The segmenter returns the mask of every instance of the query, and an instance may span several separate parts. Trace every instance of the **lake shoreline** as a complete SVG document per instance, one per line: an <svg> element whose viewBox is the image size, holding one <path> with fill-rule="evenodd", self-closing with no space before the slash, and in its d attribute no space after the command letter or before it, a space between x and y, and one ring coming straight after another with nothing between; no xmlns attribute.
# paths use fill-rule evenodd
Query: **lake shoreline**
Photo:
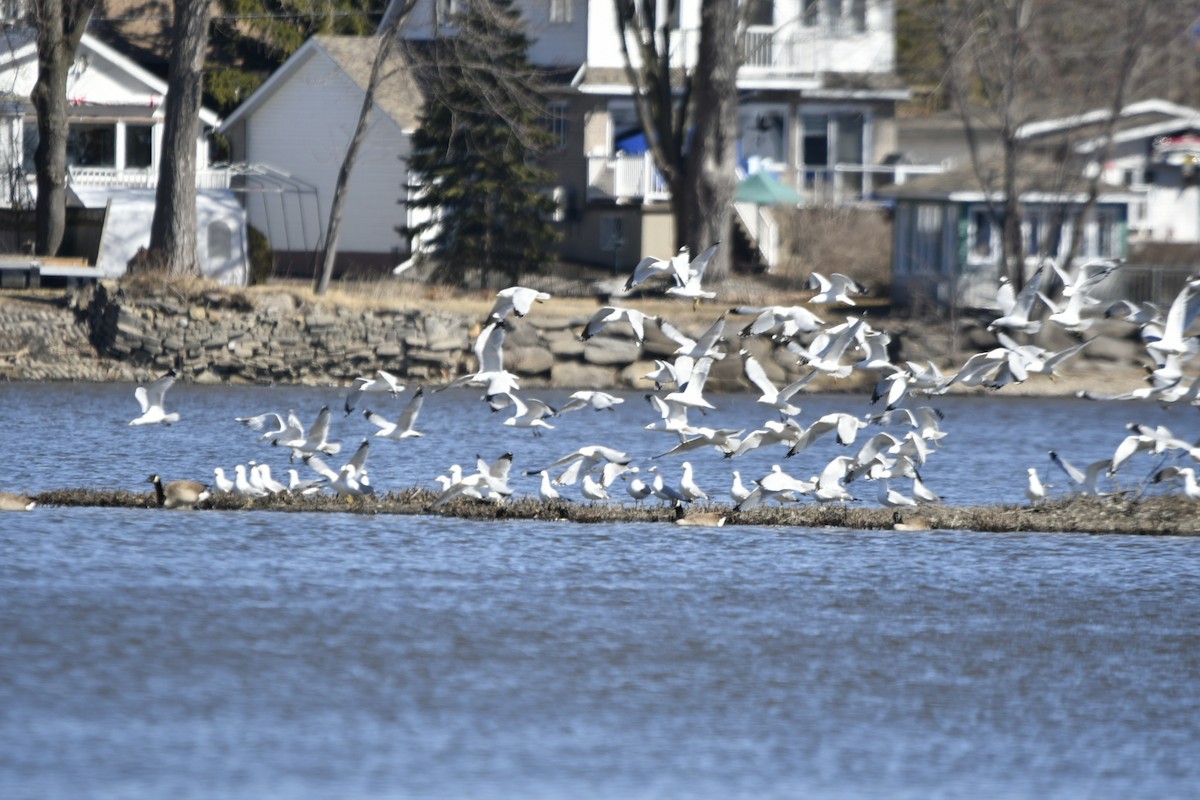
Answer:
<svg viewBox="0 0 1200 800"><path fill-rule="evenodd" d="M958 506L928 505L897 510L906 527L897 528L896 508L808 504L762 507L737 512L725 504L708 503L687 509L697 525L738 525L880 530L974 531L984 533L1036 532L1173 536L1200 536L1196 520L1200 505L1179 495L1145 497L1134 500L1119 496L1101 497L1077 495L1030 505ZM438 495L424 488L410 488L373 497L347 499L330 495L298 496L290 494L254 499L232 494L216 494L199 504L195 511L263 511L305 513L340 513L444 516L472 520L522 520L568 522L587 524L615 522L675 523L677 514L673 506L652 504L637 506L614 503L541 502L527 497L501 503L455 500L437 509L431 508ZM154 493L93 489L59 489L31 495L40 507L96 507L157 509Z"/></svg>

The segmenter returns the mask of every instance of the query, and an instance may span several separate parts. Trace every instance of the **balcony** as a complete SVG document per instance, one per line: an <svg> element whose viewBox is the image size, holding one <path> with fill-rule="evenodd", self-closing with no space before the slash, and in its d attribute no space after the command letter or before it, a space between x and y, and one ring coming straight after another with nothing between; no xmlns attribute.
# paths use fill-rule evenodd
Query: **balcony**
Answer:
<svg viewBox="0 0 1200 800"><path fill-rule="evenodd" d="M586 197L589 202L609 200L620 203L629 202L647 203L668 201L670 195L665 181L655 166L649 152L641 154L621 154L610 156L588 156L588 184Z"/></svg>
<svg viewBox="0 0 1200 800"><path fill-rule="evenodd" d="M69 167L69 184L73 186L86 187L128 188L148 189L157 187L158 173L157 169L121 169L98 167ZM196 175L196 188L201 189L230 189L230 170L223 168L219 169L198 169Z"/></svg>

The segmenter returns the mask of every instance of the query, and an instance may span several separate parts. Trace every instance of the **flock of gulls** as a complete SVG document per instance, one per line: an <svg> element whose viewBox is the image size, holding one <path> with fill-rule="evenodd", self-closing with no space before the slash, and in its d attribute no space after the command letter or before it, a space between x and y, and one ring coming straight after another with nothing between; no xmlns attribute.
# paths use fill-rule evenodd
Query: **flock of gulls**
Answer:
<svg viewBox="0 0 1200 800"><path fill-rule="evenodd" d="M897 510L897 527L906 526L899 513L941 500L920 476L946 435L935 399L957 385L998 389L1041 375L1054 376L1061 365L1091 343L1085 334L1098 317L1118 318L1138 327L1148 358L1147 387L1116 395L1080 394L1095 400L1147 400L1200 407L1200 376L1185 377L1183 367L1200 349L1200 337L1186 335L1200 308L1200 278L1189 279L1166 311L1147 303L1103 303L1092 292L1121 267L1117 261L1092 261L1070 272L1050 263L1037 270L1018 292L1001 280L996 297L999 315L987 325L996 345L967 359L958 370L945 374L932 362L899 361L890 334L873 328L855 303L866 289L845 275L812 273L807 286L816 293L804 306L738 306L724 311L694 338L666 319L614 304L601 307L577 332L584 341L610 326L625 325L640 344L651 324L678 347L644 376L656 389L648 394L644 430L665 434L660 451L650 456L622 451L603 443L579 447L544 465L514 471L512 452L464 466L452 463L437 479L431 513L455 501L503 503L514 496L516 475L536 477L536 497L544 503L661 503L674 507L680 524L721 524L731 515L763 504L871 502ZM160 507L191 508L216 492L253 499L284 493L333 493L351 499L375 494L367 461L372 440L404 440L422 436L420 415L427 387L409 388L399 376L381 370L353 381L341 410L348 417L371 395L409 396L397 418L365 408L360 412L375 430L341 463L342 444L330 438L333 412L327 404L307 426L292 411L236 418L263 441L290 451L293 466L278 476L264 462L214 468L212 481L169 481L150 476ZM474 342L475 370L430 391L464 387L479 390L483 406L506 425L541 436L555 429L569 412L613 411L626 399L600 390L578 390L556 408L521 389L518 377L505 368L504 343L514 317L526 317L551 294L515 285L500 291ZM1026 496L1038 504L1060 480L1067 492L1100 495L1115 491L1117 475L1137 452L1159 456L1155 470L1139 484L1169 483L1190 498L1200 499L1194 462L1200 462L1200 442L1189 442L1165 428L1133 423L1112 457L1079 468L1053 450L1049 454L1053 480L1029 466ZM702 282L717 244L692 259L686 248L670 259L644 258L635 268L624 287L692 301L693 308L718 296ZM750 427L713 428L702 417L717 406L704 388L714 362L738 358L763 414ZM800 402L807 385L820 376L837 379L865 373L872 379L871 413L834 412L803 422ZM704 457L728 459L733 468L747 452L764 448L782 456L765 473L746 476L735 467L728 487L699 486L691 460ZM128 425L173 424L181 418L164 403L177 375L172 371L134 392L142 413ZM804 373L788 385L776 385L746 344L759 337L794 357ZM785 468L786 459L831 438L843 449L812 475L795 475ZM1027 342L1045 325L1058 325L1079 342L1055 353ZM660 458L684 456L675 472Z"/></svg>

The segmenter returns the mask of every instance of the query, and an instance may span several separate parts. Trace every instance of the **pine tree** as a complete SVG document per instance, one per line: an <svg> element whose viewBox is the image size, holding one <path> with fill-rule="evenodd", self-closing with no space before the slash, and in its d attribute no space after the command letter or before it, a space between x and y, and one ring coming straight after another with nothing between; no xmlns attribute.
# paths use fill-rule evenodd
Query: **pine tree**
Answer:
<svg viewBox="0 0 1200 800"><path fill-rule="evenodd" d="M411 208L431 211L429 221L399 230L411 239L427 233L421 252L436 263L433 279L447 283L464 283L470 271L478 270L480 288L485 288L493 274L503 274L510 283L519 283L522 273L547 263L558 234L552 220L555 202L543 192L552 183L553 174L540 166L536 156L554 139L541 123L544 103L537 74L528 59L529 40L511 0L478 0L451 23L457 34L439 39L421 58L419 71L426 97L419 128L414 132L409 160Z"/></svg>

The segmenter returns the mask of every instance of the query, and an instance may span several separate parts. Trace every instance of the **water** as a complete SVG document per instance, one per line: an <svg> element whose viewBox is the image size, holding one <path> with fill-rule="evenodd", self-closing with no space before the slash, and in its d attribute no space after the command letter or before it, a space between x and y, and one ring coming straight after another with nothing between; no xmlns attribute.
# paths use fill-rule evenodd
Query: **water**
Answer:
<svg viewBox="0 0 1200 800"><path fill-rule="evenodd" d="M583 525L361 515L46 508L0 516L0 788L4 798L396 798L1193 797L1200 782L1200 633L1200 542L1191 538L944 532L918 534L736 526L711 530L640 524ZM232 416L294 406L306 419L341 393L320 389L175 387L171 396L185 420L173 428L131 429L130 387L12 385L0 385L9 487L35 491L73 485L147 490L146 474L192 478L254 457L286 469L287 455L259 444ZM1164 422L1189 439L1188 417L1146 406L989 399L942 402L950 435L925 470L931 487L962 502L1020 500L1025 466L1042 465L1051 445L1079 464L1111 453L1127 421ZM514 449L518 469L588 441L621 444L641 455L667 438L630 431L646 410L633 394L620 414L573 413L540 440L500 427L472 395L444 393L426 404L423 440L373 443L369 464L381 489L431 483L432 476L481 453ZM712 453L693 453L700 480L722 485L732 465ZM810 398L804 418L858 402L844 398ZM354 446L366 423L354 418L337 421L338 435ZM744 398L719 398L722 414L754 414ZM783 457L776 451L741 466L747 476ZM393 412L404 402L375 397L369 405ZM48 425L31 414L39 408L69 423ZM995 457L976 452L988 441L1006 443ZM663 459L672 477L680 459Z"/></svg>

